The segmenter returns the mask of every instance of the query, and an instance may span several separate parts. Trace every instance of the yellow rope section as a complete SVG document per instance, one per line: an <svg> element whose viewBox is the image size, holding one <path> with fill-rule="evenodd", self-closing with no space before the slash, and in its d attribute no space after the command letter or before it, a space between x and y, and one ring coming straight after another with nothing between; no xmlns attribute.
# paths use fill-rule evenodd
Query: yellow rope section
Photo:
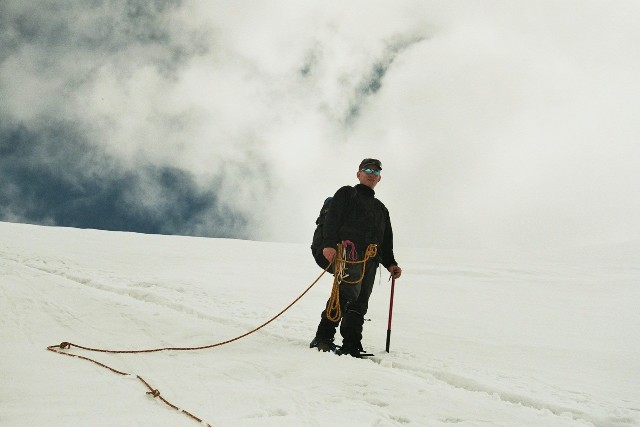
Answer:
<svg viewBox="0 0 640 427"><path fill-rule="evenodd" d="M352 285L358 285L363 279L365 274L367 261L377 255L377 245L371 243L367 248L363 260L357 261L353 261L347 260L346 252L346 248L343 244L338 244L336 253L333 285L330 298L326 310L326 315L327 319L333 322L339 322L342 316L340 305L340 298L339 294L340 284L344 283ZM354 281L346 280L346 264L362 264L362 272L358 280Z"/></svg>

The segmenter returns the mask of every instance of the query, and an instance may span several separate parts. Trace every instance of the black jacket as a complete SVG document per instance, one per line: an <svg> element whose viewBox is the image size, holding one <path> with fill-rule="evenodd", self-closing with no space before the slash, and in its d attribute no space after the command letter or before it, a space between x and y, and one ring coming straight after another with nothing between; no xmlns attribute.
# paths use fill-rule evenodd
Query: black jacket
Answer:
<svg viewBox="0 0 640 427"><path fill-rule="evenodd" d="M335 248L337 244L345 240L349 240L355 243L360 260L368 245L373 243L378 245L378 259L386 267L397 265L393 251L393 235L389 213L387 209L382 202L375 198L375 191L364 184L358 184L354 187L344 186L335 193L325 220L323 231L323 247L330 247Z"/></svg>

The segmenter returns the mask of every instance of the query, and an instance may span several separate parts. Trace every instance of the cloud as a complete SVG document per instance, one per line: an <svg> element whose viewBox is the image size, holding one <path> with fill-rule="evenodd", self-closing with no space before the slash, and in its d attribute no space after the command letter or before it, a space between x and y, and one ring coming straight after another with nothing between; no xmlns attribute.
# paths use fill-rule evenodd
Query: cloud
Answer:
<svg viewBox="0 0 640 427"><path fill-rule="evenodd" d="M0 126L2 138L2 219L56 224L135 229L141 231L308 242L320 202L342 185L355 183L355 170L362 157L378 157L385 163L383 180L376 191L390 209L398 245L448 247L539 247L640 237L640 203L628 183L639 181L638 112L640 89L635 71L640 63L635 44L639 11L635 2L527 2L523 4L404 1L388 5L365 2L252 2L144 1L3 2L0 8Z"/></svg>
<svg viewBox="0 0 640 427"><path fill-rule="evenodd" d="M2 133L3 219L51 224L124 230L248 238L249 218L242 206L252 195L233 176L243 176L250 180L255 169L260 167L260 159L250 168L244 165L244 160L253 156L251 135L231 135L236 141L225 140L225 130L205 136L210 117L206 109L190 103L182 76L189 77L191 59L201 58L209 48L198 42L203 33L179 23L180 2L114 2L89 5L83 2L67 2L65 8L54 2L26 5L20 2L7 2L1 36L3 51L0 75Z"/></svg>
<svg viewBox="0 0 640 427"><path fill-rule="evenodd" d="M372 64L371 70L358 85L354 94L352 102L348 109L348 114L345 120L346 125L355 122L359 117L361 108L368 98L375 96L377 92L381 89L385 77L397 56L401 54L404 50L411 48L414 44L422 42L425 38L421 36L415 36L408 40L399 39L390 41L388 46L383 50L381 58Z"/></svg>
<svg viewBox="0 0 640 427"><path fill-rule="evenodd" d="M114 158L85 142L80 131L72 126L59 123L32 129L20 127L0 129L0 178L3 184L0 191L0 217L10 220L19 220L43 224L169 234L190 234L221 237L245 237L247 220L221 203L216 195L215 183L211 183L211 190L201 191L190 174L176 168L147 165L133 171L122 168Z"/></svg>
<svg viewBox="0 0 640 427"><path fill-rule="evenodd" d="M632 239L640 233L640 202L626 183L640 180L636 166L640 153L636 142L640 126L632 117L640 99L640 84L628 71L640 65L640 57L629 41L638 31L631 23L640 11L629 2L610 9L605 3L593 2L587 9L578 11L544 3L539 6L530 4L525 13L499 3L496 8L470 9L440 30L399 57L385 75L384 84L363 110L350 138L361 151L372 145L386 162L385 177L377 190L392 208L392 217L398 220L398 236L409 236L413 244L458 247L546 247L599 241ZM568 18L577 13L576 22Z"/></svg>

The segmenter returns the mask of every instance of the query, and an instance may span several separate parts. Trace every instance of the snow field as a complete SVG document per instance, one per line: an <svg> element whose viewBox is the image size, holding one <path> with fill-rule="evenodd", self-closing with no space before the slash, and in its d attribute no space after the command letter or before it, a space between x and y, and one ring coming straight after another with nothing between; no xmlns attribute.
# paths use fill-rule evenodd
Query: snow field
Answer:
<svg viewBox="0 0 640 427"><path fill-rule="evenodd" d="M95 426L193 426L197 422L153 399L134 375L141 375L169 401L216 426L348 425L363 426L640 426L640 316L637 312L639 270L628 247L618 258L608 249L609 256L497 257L422 249L398 248L397 257L406 272L396 283L391 354L384 353L389 297L388 274L376 283L365 325L363 346L376 354L377 363L319 353L308 348L332 282L326 276L286 313L263 329L234 343L206 350L178 351L131 355L94 353L73 349L68 352L90 357L134 376L122 377L88 362L47 352L44 347L64 341L91 347L118 349L203 346L233 338L264 323L301 294L319 273L305 245L134 234L0 223L0 331L4 357L0 359L0 425Z"/></svg>

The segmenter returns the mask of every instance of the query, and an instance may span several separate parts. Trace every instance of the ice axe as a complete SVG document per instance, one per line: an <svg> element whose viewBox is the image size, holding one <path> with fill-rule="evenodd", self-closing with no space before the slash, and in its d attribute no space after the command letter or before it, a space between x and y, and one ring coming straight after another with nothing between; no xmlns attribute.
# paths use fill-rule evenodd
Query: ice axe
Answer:
<svg viewBox="0 0 640 427"><path fill-rule="evenodd" d="M386 340L386 352L389 353L390 345L391 328L392 320L393 302L394 294L395 282L395 278L392 278L389 309L388 324L388 326Z"/></svg>

